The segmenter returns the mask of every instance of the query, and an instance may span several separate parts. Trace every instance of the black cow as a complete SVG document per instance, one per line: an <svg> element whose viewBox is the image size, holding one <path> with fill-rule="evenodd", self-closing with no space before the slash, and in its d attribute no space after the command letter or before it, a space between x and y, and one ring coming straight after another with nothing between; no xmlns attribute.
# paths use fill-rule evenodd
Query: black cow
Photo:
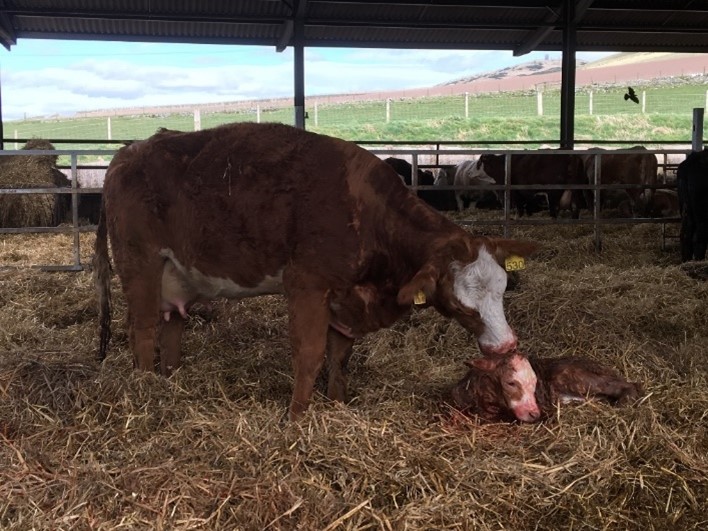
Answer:
<svg viewBox="0 0 708 531"><path fill-rule="evenodd" d="M708 148L701 151L692 152L678 167L677 175L679 206L682 222L680 236L682 261L697 260L705 260L708 241Z"/></svg>
<svg viewBox="0 0 708 531"><path fill-rule="evenodd" d="M453 190L418 190L417 195L424 201L439 211L457 211L457 204ZM405 160L393 157L389 157L383 160L392 167L400 175L407 186L412 186L412 165ZM430 186L435 184L435 178L432 172L425 170L418 169L418 185Z"/></svg>

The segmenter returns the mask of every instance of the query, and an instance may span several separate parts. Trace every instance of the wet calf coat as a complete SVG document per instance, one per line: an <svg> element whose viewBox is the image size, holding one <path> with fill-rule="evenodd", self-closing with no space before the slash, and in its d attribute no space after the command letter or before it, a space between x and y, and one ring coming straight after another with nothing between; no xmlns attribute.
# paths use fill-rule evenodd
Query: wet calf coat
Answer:
<svg viewBox="0 0 708 531"><path fill-rule="evenodd" d="M189 133L162 130L145 141L136 142L119 150L107 170L94 259L101 328L101 356L105 356L110 336L110 307L108 237L128 309L128 334L136 368L155 371L156 358L164 375L180 365L180 347L187 309L196 301L283 293L287 301L294 376L290 418L298 418L308 405L316 377L329 349L330 369L328 396L339 400L347 397L344 368L355 338L391 325L412 308L415 299L422 299L473 332L484 355L499 355L516 348L517 338L504 317L503 300L507 274L498 263L510 254L528 255L536 246L526 242L475 237L415 197L389 165L353 143L278 124L242 123Z"/></svg>
<svg viewBox="0 0 708 531"><path fill-rule="evenodd" d="M468 414L475 415L484 420L492 422L520 420L524 421L535 420L551 415L557 404L570 401L582 401L588 399L603 399L617 405L626 404L639 398L643 392L639 384L629 382L614 371L586 358L578 357L546 358L529 358L530 363L537 378L535 392L536 403L539 408L539 415L531 419L519 416L514 409L515 388L513 367L519 354L515 354L492 359L474 359L468 362L469 370L465 376L452 390L451 394L455 407Z"/></svg>

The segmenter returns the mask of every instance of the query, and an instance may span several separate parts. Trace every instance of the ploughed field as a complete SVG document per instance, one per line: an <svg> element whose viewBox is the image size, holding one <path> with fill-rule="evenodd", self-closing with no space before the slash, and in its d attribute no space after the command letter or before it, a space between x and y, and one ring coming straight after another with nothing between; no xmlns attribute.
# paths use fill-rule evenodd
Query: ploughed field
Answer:
<svg viewBox="0 0 708 531"><path fill-rule="evenodd" d="M283 421L292 383L285 304L281 296L264 297L193 310L184 339L185 364L171 379L134 371L123 324L124 308L119 285L114 279L114 335L107 361L101 366L93 359L97 348L97 317L91 273L48 273L26 269L0 272L0 529L280 529L284 530L577 529L704 529L708 522L708 292L705 264L680 266L676 239L662 252L659 225L605 227L603 254L594 254L590 228L574 226L514 228L513 236L540 241L543 247L520 274L515 289L506 293L505 308L525 352L545 356L584 355L614 368L646 389L646 396L635 406L617 409L598 403L562 406L553 420L538 424L480 424L455 414L444 403L450 388L466 373L465 359L479 355L474 342L460 326L427 309L358 342L350 364L351 404L338 406L319 395L301 423ZM0 265L66 263L71 257L71 240L62 235L2 236ZM93 236L82 235L82 260L89 263Z"/></svg>

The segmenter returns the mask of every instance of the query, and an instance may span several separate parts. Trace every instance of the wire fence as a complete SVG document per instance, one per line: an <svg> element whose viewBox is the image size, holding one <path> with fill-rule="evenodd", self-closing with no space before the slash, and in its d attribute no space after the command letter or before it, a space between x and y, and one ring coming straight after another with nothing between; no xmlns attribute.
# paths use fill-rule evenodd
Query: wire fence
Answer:
<svg viewBox="0 0 708 531"><path fill-rule="evenodd" d="M482 119L526 119L539 118L556 119L560 112L560 92L555 89L514 93L461 94L443 97L360 99L342 102L340 97L333 102L328 98L311 97L306 99L307 127L327 134L332 127L378 127L384 124L434 123L443 120L457 119L462 129L466 121L478 123ZM244 121L294 123L294 113L291 99L281 99L221 106L222 110L213 110L215 106L182 106L169 112L136 108L130 111L136 114L122 114L118 111L94 112L84 117L13 121L4 123L6 149L17 149L21 147L19 140L33 137L49 139L106 140L95 147L115 147L114 140L141 139L150 136L160 127L186 131L202 129L228 123ZM690 118L693 107L708 107L708 84L636 89L637 103L625 97L626 88L583 89L576 92L575 113L577 117L592 116L661 116ZM68 149L82 146L67 144Z"/></svg>

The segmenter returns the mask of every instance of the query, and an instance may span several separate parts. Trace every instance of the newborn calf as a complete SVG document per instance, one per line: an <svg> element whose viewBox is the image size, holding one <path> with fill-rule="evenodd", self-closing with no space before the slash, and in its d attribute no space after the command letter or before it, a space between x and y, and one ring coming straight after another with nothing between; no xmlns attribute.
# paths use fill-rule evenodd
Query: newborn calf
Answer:
<svg viewBox="0 0 708 531"><path fill-rule="evenodd" d="M615 372L586 358L576 357L565 357L548 359L528 358L537 378L535 397L542 417L549 416L556 404L577 400L582 401L592 398L604 399L616 405L623 405L637 399L643 392L640 385L629 382ZM452 397L457 408L470 415L476 415L484 420L493 422L521 420L529 423L529 419L516 416L509 405L510 399L514 394L514 381L507 378L510 364L518 353L494 358L482 358L470 360L467 364L470 368L467 374L452 390Z"/></svg>

